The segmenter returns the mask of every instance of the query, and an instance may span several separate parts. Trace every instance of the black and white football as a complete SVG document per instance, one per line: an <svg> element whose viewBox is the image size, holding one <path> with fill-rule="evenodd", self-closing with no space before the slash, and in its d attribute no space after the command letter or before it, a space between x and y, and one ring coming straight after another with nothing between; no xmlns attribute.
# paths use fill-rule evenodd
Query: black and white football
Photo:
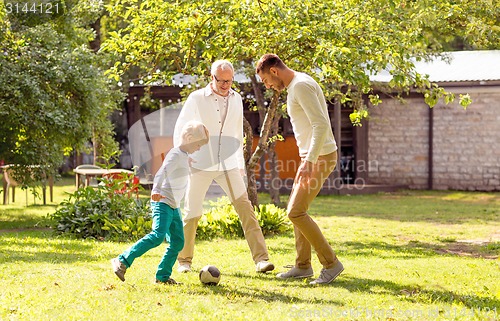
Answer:
<svg viewBox="0 0 500 321"><path fill-rule="evenodd" d="M213 265L206 265L201 269L199 274L199 278L202 283L206 285L216 285L220 282L221 274L218 268Z"/></svg>

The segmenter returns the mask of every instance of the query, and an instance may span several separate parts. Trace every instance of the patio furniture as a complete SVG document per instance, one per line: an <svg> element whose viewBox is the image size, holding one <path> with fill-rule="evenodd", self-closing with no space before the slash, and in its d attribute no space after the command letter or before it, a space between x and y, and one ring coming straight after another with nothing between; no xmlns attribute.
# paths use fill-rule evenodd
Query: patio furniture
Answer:
<svg viewBox="0 0 500 321"><path fill-rule="evenodd" d="M15 187L22 185L13 179L12 170L12 165L4 165L0 167L1 171L2 169L3 175L2 182L4 195L3 196L3 204L5 205L9 203L9 189L12 193L12 202L15 202ZM49 176L47 180L49 188L50 202L53 202L53 185L54 181L52 176ZM43 204L46 205L46 183L41 183L42 189ZM29 167L37 167L40 165L32 165Z"/></svg>
<svg viewBox="0 0 500 321"><path fill-rule="evenodd" d="M85 187L89 186L89 181L93 178L101 177L106 174L117 173L121 173L134 174L134 172L126 169L104 169L99 167L95 168L81 168L82 164L73 170L75 174L76 190L80 187L79 183L83 176L85 179Z"/></svg>
<svg viewBox="0 0 500 321"><path fill-rule="evenodd" d="M77 166L74 171L76 173L75 177L76 181L76 186L78 189L83 183L85 187L91 185L91 179L96 177L94 176L88 176L84 174L78 174L81 173L81 170L90 169L96 169L101 170L102 168L98 166L90 164L83 164L78 166ZM83 182L84 179L84 184Z"/></svg>

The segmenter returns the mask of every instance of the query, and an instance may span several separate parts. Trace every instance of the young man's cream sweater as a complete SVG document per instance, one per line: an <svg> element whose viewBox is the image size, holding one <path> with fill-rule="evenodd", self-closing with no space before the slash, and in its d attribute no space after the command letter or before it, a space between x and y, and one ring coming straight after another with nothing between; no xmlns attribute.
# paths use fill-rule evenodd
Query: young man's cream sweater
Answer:
<svg viewBox="0 0 500 321"><path fill-rule="evenodd" d="M295 76L287 87L288 92L287 101L287 111L289 115L299 150L300 156L305 158L309 162L316 163L319 156L329 154L337 150L337 146L334 138L328 113L327 106L323 92L320 86L313 78L306 74L295 71Z"/></svg>

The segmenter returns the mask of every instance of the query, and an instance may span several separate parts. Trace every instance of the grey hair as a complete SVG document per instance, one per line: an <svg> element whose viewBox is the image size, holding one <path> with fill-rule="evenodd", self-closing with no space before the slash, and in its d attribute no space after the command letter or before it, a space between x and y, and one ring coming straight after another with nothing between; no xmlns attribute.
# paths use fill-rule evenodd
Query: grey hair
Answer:
<svg viewBox="0 0 500 321"><path fill-rule="evenodd" d="M234 69L232 64L230 61L226 60L218 60L214 62L211 67L211 75L215 75L216 71L220 69L221 70L225 70L229 69L230 70L234 73Z"/></svg>

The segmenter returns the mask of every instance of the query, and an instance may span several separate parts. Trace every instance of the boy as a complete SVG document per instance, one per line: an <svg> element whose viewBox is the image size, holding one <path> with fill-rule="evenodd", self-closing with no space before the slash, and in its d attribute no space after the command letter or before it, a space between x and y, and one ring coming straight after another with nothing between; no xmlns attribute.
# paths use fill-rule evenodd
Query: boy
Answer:
<svg viewBox="0 0 500 321"><path fill-rule="evenodd" d="M180 210L180 202L184 195L188 183L189 171L189 160L188 155L198 151L200 147L208 143L209 133L205 126L201 122L191 121L183 127L180 146L170 150L154 178L151 196L151 205L153 220L152 231L116 258L111 260L114 272L121 281L125 280L124 276L126 269L130 267L135 259L139 257L149 250L160 245L164 239L169 240L169 245L158 267L156 274L156 283L169 284L179 284L171 278L172 268L177 258L178 254L184 246L184 240L183 225Z"/></svg>

